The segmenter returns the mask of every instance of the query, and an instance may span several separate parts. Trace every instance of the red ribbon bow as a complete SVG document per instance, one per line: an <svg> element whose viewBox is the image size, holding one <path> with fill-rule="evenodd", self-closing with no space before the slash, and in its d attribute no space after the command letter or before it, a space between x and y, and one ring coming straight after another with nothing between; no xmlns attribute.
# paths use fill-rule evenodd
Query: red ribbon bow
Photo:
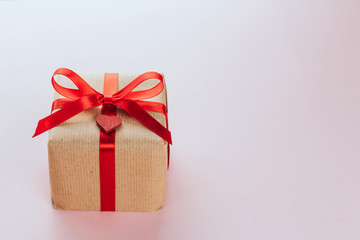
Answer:
<svg viewBox="0 0 360 240"><path fill-rule="evenodd" d="M55 90L65 98L55 100L52 106L52 110L62 108L39 121L35 132L34 137L60 124L79 113L88 109L102 105L114 105L122 109L135 118L153 132L169 143L172 144L171 134L166 127L161 124L149 114L145 111L153 111L163 113L166 117L168 123L166 106L161 103L142 100L151 98L161 93L164 89L163 76L155 72L149 72L142 74L136 78L125 87L111 96L105 96L95 90L83 79L77 74L71 70L64 68L60 68L53 73L52 80L52 84ZM59 85L54 78L55 75L63 75L70 79L79 89L74 89L66 88ZM138 85L150 79L156 79L160 81L156 86L146 90L133 91Z"/></svg>

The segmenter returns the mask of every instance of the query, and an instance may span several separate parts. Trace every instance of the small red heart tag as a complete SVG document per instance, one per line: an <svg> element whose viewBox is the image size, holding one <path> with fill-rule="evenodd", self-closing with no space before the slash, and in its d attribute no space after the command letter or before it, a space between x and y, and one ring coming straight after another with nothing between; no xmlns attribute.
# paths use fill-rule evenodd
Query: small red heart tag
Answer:
<svg viewBox="0 0 360 240"><path fill-rule="evenodd" d="M97 125L99 126L99 127L103 132L108 133L114 130L121 125L121 118L116 116L98 115L96 118Z"/></svg>

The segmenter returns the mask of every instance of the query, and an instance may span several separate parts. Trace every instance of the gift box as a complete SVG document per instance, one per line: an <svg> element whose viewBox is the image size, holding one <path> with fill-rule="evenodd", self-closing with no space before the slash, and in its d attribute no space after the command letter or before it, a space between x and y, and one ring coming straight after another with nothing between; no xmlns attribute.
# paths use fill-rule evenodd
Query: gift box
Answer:
<svg viewBox="0 0 360 240"><path fill-rule="evenodd" d="M167 98L165 82L161 74L151 72L140 75L102 74L83 74L79 75L68 69L59 69L53 74L52 83L56 91L51 115L39 121L35 136L49 130L48 141L48 153L52 204L55 209L72 210L117 211L155 211L161 209L164 203L166 188L166 180L171 136L168 130L167 111Z"/></svg>

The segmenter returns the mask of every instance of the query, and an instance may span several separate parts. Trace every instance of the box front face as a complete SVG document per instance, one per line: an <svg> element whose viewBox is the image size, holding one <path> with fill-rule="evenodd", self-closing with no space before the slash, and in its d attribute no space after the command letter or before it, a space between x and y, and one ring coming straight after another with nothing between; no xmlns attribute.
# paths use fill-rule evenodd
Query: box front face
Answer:
<svg viewBox="0 0 360 240"><path fill-rule="evenodd" d="M60 209L71 210L100 210L100 182L99 159L99 139L100 131L96 124L95 117L101 113L101 106L84 111L51 130L49 134L49 141L48 145L50 174L53 206ZM116 211L154 211L162 207L164 201L166 186L167 160L167 142L149 130L135 119L119 108L116 115L123 119L121 126L116 130L115 149L115 167ZM81 75L96 91L103 92L103 73L94 75ZM119 75L119 90L136 77L135 75ZM158 121L166 127L166 118L162 113L148 112ZM161 94L149 100L166 104L165 90ZM158 82L154 80L140 85L136 90L142 90L153 86ZM72 85L64 77L57 80L62 86L71 87Z"/></svg>

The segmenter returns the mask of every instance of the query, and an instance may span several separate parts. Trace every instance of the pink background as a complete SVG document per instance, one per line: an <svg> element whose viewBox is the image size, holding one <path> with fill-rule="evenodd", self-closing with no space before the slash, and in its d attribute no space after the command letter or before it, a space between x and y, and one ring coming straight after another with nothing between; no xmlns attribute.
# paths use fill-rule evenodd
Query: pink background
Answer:
<svg viewBox="0 0 360 240"><path fill-rule="evenodd" d="M58 2L0 1L0 106L1 110L0 145L0 239L248 239L305 240L360 239L360 154L359 150L360 134L360 1L303 0L289 1L134 1L120 2L64 1ZM152 70L165 73L169 95L170 125L173 137L166 203L162 210L154 213L112 213L57 211L51 208L46 145L47 134L31 139L38 120L49 114L53 92L50 82L51 72L60 67L68 67L78 72L107 72L140 73Z"/></svg>

